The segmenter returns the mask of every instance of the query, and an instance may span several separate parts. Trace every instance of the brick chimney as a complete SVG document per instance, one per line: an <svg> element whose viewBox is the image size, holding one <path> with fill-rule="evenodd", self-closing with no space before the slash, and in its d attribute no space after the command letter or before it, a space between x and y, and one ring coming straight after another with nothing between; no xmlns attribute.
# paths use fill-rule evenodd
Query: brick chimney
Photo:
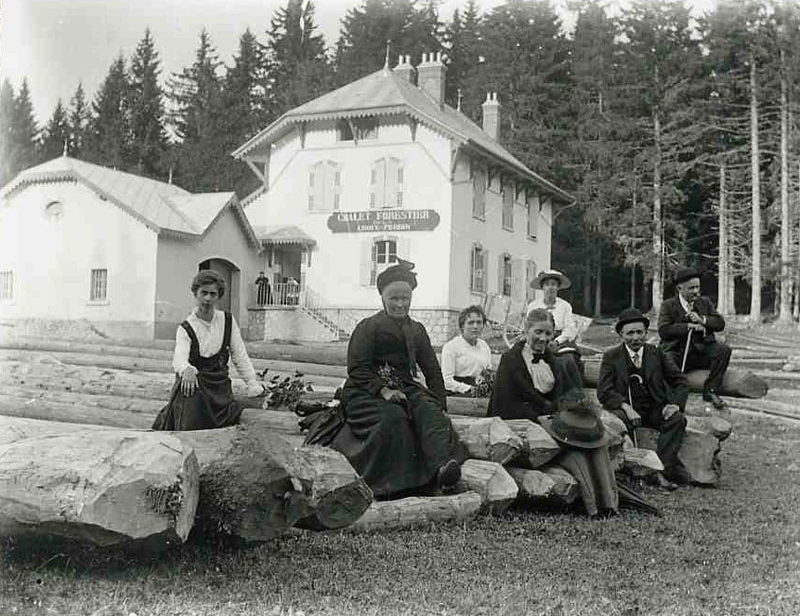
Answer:
<svg viewBox="0 0 800 616"><path fill-rule="evenodd" d="M409 82L413 83L414 68L411 63L410 55L399 55L398 59L398 63L393 70L399 76Z"/></svg>
<svg viewBox="0 0 800 616"><path fill-rule="evenodd" d="M422 63L417 67L418 79L418 86L431 97L440 106L444 104L445 88L445 78L446 68L442 61L442 55L440 51L435 53L422 53Z"/></svg>
<svg viewBox="0 0 800 616"><path fill-rule="evenodd" d="M497 99L497 93L487 93L486 101L482 105L483 116L482 120L484 132L495 141L499 141L500 133L500 105Z"/></svg>

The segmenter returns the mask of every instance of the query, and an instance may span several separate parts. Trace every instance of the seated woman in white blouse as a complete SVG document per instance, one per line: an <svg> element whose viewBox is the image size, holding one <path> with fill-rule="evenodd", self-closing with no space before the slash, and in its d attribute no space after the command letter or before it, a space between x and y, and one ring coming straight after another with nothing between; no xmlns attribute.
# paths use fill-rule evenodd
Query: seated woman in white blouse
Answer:
<svg viewBox="0 0 800 616"><path fill-rule="evenodd" d="M466 307L459 315L458 322L461 334L445 344L442 349L441 367L446 390L454 394L469 395L474 394L476 384L485 369L491 368L491 351L489 345L479 337L485 327L486 316L482 308L477 305Z"/></svg>
<svg viewBox="0 0 800 616"><path fill-rule="evenodd" d="M567 355L572 357L582 373L582 364L579 351L576 342L578 331L570 303L557 296L559 290L568 288L572 285L568 277L559 271L550 269L542 271L531 283L531 288L543 290L542 297L535 299L528 304L526 310L526 315L536 308L545 309L552 315L555 325L555 336L550 345L552 351L558 355Z"/></svg>
<svg viewBox="0 0 800 616"><path fill-rule="evenodd" d="M242 410L241 404L234 399L228 371L228 359L232 359L237 371L246 384L248 397L264 393L264 387L258 380L245 348L239 328L231 314L215 309L226 290L225 280L214 270L203 270L192 280L191 289L198 306L177 329L173 362L176 378L168 403L160 412L153 425L153 430L194 430L226 427L238 423Z"/></svg>

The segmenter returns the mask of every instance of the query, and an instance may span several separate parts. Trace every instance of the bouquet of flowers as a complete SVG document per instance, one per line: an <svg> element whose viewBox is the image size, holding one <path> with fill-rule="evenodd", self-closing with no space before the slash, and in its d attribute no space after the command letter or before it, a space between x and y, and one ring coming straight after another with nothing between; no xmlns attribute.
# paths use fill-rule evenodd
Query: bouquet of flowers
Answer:
<svg viewBox="0 0 800 616"><path fill-rule="evenodd" d="M385 363L377 368L377 374L383 381L386 387L391 389L402 390L403 386L403 379L401 373L387 362L383 362Z"/></svg>
<svg viewBox="0 0 800 616"><path fill-rule="evenodd" d="M485 367L475 379L475 386L472 388L471 393L472 397L488 397L492 395L493 385L495 377L495 371Z"/></svg>

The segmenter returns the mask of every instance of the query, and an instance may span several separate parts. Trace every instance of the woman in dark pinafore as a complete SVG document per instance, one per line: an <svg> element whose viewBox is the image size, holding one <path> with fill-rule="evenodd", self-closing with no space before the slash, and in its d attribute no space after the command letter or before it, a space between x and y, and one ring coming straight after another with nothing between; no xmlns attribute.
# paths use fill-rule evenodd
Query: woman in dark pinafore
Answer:
<svg viewBox="0 0 800 616"><path fill-rule="evenodd" d="M243 342L238 326L230 313L217 310L216 305L225 292L225 283L221 276L212 270L202 270L193 280L191 289L198 306L177 329L173 366L177 375L168 403L158 415L153 425L153 430L194 430L220 428L238 423L243 407L234 399L228 371L228 360L232 360L239 374L246 382L249 396L261 395L264 389L257 379Z"/></svg>
<svg viewBox="0 0 800 616"><path fill-rule="evenodd" d="M344 454L379 498L397 497L425 488L450 488L461 478L460 463L464 460L463 448L456 439L449 418L445 415L446 395L440 367L424 326L408 316L413 288L417 285L412 263L401 260L379 274L376 283L385 309L359 322L350 338L347 357L349 375L342 392L345 422L330 446ZM426 388L415 380L417 364L426 378Z"/></svg>

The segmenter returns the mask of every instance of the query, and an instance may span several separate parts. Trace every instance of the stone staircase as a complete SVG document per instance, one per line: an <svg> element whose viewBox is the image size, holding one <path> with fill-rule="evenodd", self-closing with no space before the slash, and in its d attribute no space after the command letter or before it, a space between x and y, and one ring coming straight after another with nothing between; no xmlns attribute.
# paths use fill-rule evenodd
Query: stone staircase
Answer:
<svg viewBox="0 0 800 616"><path fill-rule="evenodd" d="M309 316L321 325L329 330L335 336L337 341L345 341L349 339L349 332L348 332L329 319L317 309L312 306L300 304L299 309Z"/></svg>

